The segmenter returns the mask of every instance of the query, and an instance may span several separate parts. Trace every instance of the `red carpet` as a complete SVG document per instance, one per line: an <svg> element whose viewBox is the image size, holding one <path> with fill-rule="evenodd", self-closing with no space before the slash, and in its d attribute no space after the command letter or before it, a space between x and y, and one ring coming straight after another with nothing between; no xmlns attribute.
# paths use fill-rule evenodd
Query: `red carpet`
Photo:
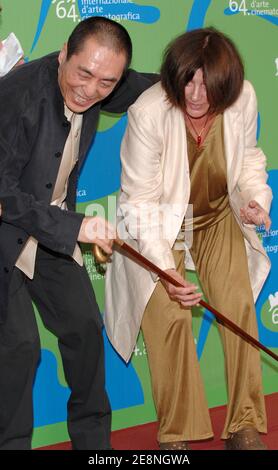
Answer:
<svg viewBox="0 0 278 470"><path fill-rule="evenodd" d="M156 439L157 423L151 423L134 427L112 432L112 447L116 450L158 450ZM226 407L223 406L210 409L212 423L215 436L213 440L196 442L190 444L192 450L219 450L223 449L223 442L220 438L222 430L224 424ZM270 450L278 450L278 393L265 396L266 402L266 407L268 419L268 435L262 435L262 439L267 445ZM67 442L47 447L43 449L56 450L71 450L71 445Z"/></svg>

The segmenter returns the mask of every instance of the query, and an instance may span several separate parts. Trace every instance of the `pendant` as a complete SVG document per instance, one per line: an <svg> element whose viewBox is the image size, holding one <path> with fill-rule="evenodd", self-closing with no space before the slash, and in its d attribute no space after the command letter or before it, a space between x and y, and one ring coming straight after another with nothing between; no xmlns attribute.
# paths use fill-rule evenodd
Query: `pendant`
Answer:
<svg viewBox="0 0 278 470"><path fill-rule="evenodd" d="M201 143L201 137L199 134L197 137L197 146L199 147Z"/></svg>

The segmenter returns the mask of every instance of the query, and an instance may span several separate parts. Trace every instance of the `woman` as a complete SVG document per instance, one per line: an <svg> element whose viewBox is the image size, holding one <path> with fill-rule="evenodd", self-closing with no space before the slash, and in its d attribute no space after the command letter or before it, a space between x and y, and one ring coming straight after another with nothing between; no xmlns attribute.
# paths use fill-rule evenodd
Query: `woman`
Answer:
<svg viewBox="0 0 278 470"><path fill-rule="evenodd" d="M256 147L256 129L257 117L256 98L252 85L244 79L243 65L235 46L226 36L212 28L190 31L177 38L167 49L161 69L161 82L144 93L130 109L128 127L123 141L121 155L123 168L119 203L122 216L129 238L128 242L161 268L183 283L182 289L159 280L127 258L116 252L107 273L106 328L113 345L125 359L129 359L141 325L147 349L152 381L153 395L159 423L158 441L161 449L188 449L188 441L206 439L213 436L191 327L191 306L198 304L201 297L195 286L184 280L184 259L186 254L186 268L191 269L193 260L208 302L252 335L258 336L254 303L269 272L270 263L256 235L255 226L264 224L268 230L271 222L268 213L272 197L265 170L266 159L262 151ZM266 433L266 418L262 388L259 351L222 326L218 324L223 342L229 399L226 420L222 436L226 449L265 449L258 433ZM188 206L193 204L193 240L190 244ZM185 235L185 250L174 243ZM170 222L163 209L169 205L172 209ZM159 212L159 217L153 217L154 211Z"/></svg>

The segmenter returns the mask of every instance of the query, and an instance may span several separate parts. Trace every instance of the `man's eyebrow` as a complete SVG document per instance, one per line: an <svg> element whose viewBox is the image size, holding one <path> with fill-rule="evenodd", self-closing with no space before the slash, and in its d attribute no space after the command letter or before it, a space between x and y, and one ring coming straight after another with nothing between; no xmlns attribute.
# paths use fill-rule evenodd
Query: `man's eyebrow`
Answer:
<svg viewBox="0 0 278 470"><path fill-rule="evenodd" d="M81 66L78 66L79 70L86 73L92 77L94 77L94 76L90 70L85 67ZM114 77L106 77L101 79L102 81L113 82L117 82L117 79Z"/></svg>

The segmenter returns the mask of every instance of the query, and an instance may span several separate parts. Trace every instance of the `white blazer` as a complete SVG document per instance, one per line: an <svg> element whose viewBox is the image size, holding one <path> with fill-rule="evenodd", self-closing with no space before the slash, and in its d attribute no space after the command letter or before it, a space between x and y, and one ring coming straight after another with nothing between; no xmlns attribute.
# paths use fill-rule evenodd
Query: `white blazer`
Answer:
<svg viewBox="0 0 278 470"><path fill-rule="evenodd" d="M124 209L126 203L131 204L135 214L139 204L146 203L145 218L141 219L140 228L141 239L138 243L134 238L132 223L128 226L128 243L164 270L175 267L171 249L179 232L188 204L190 193L190 178L188 158L186 129L182 112L169 104L159 82L142 94L136 102L128 109L128 126L121 146L122 173L119 209ZM270 263L253 226L242 224L239 214L240 209L254 198L265 209L269 211L273 193L267 184L266 159L261 149L256 147L257 114L256 95L251 84L245 80L242 92L236 102L224 112L224 138L227 169L227 182L230 205L245 238L250 277L254 298L256 300L269 273ZM106 277L105 312L104 320L107 333L112 344L125 361L129 360L136 342L145 308L158 279L152 274L127 257L114 250L112 263L108 264ZM172 204L171 232L167 238L152 241L152 233L154 227L147 218L154 209L165 204ZM193 260L186 256L186 265L187 269L194 269ZM123 226L125 220L120 216L118 220Z"/></svg>

